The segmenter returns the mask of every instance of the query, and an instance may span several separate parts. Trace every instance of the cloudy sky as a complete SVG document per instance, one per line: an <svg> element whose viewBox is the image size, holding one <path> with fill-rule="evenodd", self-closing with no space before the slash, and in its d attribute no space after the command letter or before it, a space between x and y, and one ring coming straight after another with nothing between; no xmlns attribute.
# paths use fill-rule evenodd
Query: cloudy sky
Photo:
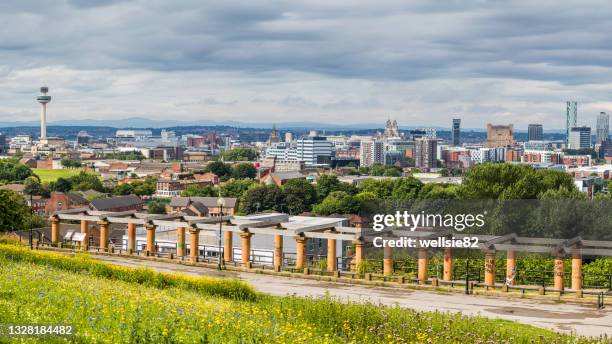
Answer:
<svg viewBox="0 0 612 344"><path fill-rule="evenodd" d="M579 124L593 125L599 111L612 111L612 5L608 0L554 1L417 0L413 1L305 0L278 1L186 0L166 1L59 0L37 1L22 0L0 2L0 121L37 119L39 106L34 101L39 85L49 85L53 99L49 109L49 120L143 117L191 121L224 120L272 122L309 121L340 123L376 123L395 117L402 126L449 126L452 117L459 113L465 127L483 127L488 123L513 123L521 129L529 123L543 123L546 129L564 128L565 100L572 99L579 101Z"/></svg>

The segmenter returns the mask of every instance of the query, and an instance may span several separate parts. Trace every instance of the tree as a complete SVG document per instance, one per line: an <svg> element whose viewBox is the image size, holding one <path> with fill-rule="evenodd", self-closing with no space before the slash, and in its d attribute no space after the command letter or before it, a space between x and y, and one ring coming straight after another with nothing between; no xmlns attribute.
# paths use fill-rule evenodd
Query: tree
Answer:
<svg viewBox="0 0 612 344"><path fill-rule="evenodd" d="M553 189L565 188L570 190L575 188L572 178L569 174L560 171L548 170L537 170L527 165L505 164L494 164L488 163L475 166L468 171L464 178L462 185L458 190L460 198L469 199L534 199L548 190Z"/></svg>
<svg viewBox="0 0 612 344"><path fill-rule="evenodd" d="M458 199L457 191L459 187L457 185L449 184L430 183L425 185L420 189L419 197L423 199Z"/></svg>
<svg viewBox="0 0 612 344"><path fill-rule="evenodd" d="M320 176L317 180L315 187L317 194L318 199L322 201L324 199L332 192L337 191L343 191L349 194L349 195L353 195L357 193L357 188L350 184L342 182L338 180L337 176L330 174L326 174Z"/></svg>
<svg viewBox="0 0 612 344"><path fill-rule="evenodd" d="M24 198L9 190L0 189L0 211L2 215L0 218L0 231L22 230L28 228L29 228L29 222L30 210L25 202Z"/></svg>
<svg viewBox="0 0 612 344"><path fill-rule="evenodd" d="M18 182L24 181L27 178L34 175L31 169L27 166L18 162L16 159L5 159L0 161L0 181L5 183Z"/></svg>
<svg viewBox="0 0 612 344"><path fill-rule="evenodd" d="M358 212L360 208L360 201L353 196L345 192L341 191L334 191L327 196L321 203L317 204L313 207L313 212L319 215L344 214L354 214Z"/></svg>
<svg viewBox="0 0 612 344"><path fill-rule="evenodd" d="M48 188L44 185L40 183L39 179L35 175L27 178L24 182L24 194L29 195L34 195L41 196L47 198L50 196L50 192Z"/></svg>
<svg viewBox="0 0 612 344"><path fill-rule="evenodd" d="M166 203L158 200L153 200L155 201L150 202L147 207L147 212L150 214L166 214Z"/></svg>
<svg viewBox="0 0 612 344"><path fill-rule="evenodd" d="M223 159L226 161L255 161L257 158L257 152L250 148L239 147L223 152Z"/></svg>
<svg viewBox="0 0 612 344"><path fill-rule="evenodd" d="M257 184L253 180L249 179L231 179L220 187L221 191L221 195L225 197L231 197L240 198L248 189L252 187Z"/></svg>
<svg viewBox="0 0 612 344"><path fill-rule="evenodd" d="M95 190L100 192L104 192L105 188L97 176L94 174L82 171L77 175L73 176L69 178L72 185L72 190L77 191L91 190Z"/></svg>
<svg viewBox="0 0 612 344"><path fill-rule="evenodd" d="M196 184L188 186L185 190L182 191L181 196L184 197L211 197L218 196L218 191L210 185L199 185Z"/></svg>
<svg viewBox="0 0 612 344"><path fill-rule="evenodd" d="M377 196L376 197L380 199L385 199L390 198L393 192L394 184L393 180L389 179L367 179L360 183L359 188L359 192L370 192Z"/></svg>
<svg viewBox="0 0 612 344"><path fill-rule="evenodd" d="M144 160L145 158L141 151L130 151L128 152L118 152L106 154L105 157L106 159L127 160Z"/></svg>
<svg viewBox="0 0 612 344"><path fill-rule="evenodd" d="M390 166L386 168L383 174L383 176L392 177L401 177L402 173L401 169L398 167L394 166Z"/></svg>
<svg viewBox="0 0 612 344"><path fill-rule="evenodd" d="M380 164L373 164L370 169L370 173L368 174L375 176L383 176L385 172L386 169L384 165Z"/></svg>
<svg viewBox="0 0 612 344"><path fill-rule="evenodd" d="M215 161L210 163L205 167L204 172L210 172L215 174L220 177L218 178L224 178L222 177L228 178L231 176L232 172L232 167L228 164L226 164L220 161Z"/></svg>
<svg viewBox="0 0 612 344"><path fill-rule="evenodd" d="M72 159L62 159L60 162L63 167L68 168L79 168L83 165L82 164L80 161Z"/></svg>
<svg viewBox="0 0 612 344"><path fill-rule="evenodd" d="M129 195L134 193L134 188L131 184L125 183L124 184L118 185L115 187L114 192L115 195Z"/></svg>
<svg viewBox="0 0 612 344"><path fill-rule="evenodd" d="M153 195L156 191L156 185L157 181L156 178L152 177L147 177L143 182L139 181L131 183L133 190L134 194L138 195L139 196L148 196Z"/></svg>
<svg viewBox="0 0 612 344"><path fill-rule="evenodd" d="M72 182L68 179L61 177L54 182L49 182L49 187L50 191L59 192L69 192L72 188Z"/></svg>
<svg viewBox="0 0 612 344"><path fill-rule="evenodd" d="M267 210L282 211L282 206L284 203L284 196L282 190L274 184L269 185L260 185L249 188L243 195L240 200L241 212L248 214Z"/></svg>
<svg viewBox="0 0 612 344"><path fill-rule="evenodd" d="M407 177L403 178L398 178L393 181L393 190L390 196L394 199L416 199L423 185L420 181L413 177Z"/></svg>
<svg viewBox="0 0 612 344"><path fill-rule="evenodd" d="M317 194L313 185L302 179L290 179L282 188L287 211L291 214L299 214L311 210L312 205L317 201Z"/></svg>
<svg viewBox="0 0 612 344"><path fill-rule="evenodd" d="M246 178L253 179L256 177L257 173L257 169L250 163L240 163L233 167L233 171L232 174L233 178L240 179Z"/></svg>

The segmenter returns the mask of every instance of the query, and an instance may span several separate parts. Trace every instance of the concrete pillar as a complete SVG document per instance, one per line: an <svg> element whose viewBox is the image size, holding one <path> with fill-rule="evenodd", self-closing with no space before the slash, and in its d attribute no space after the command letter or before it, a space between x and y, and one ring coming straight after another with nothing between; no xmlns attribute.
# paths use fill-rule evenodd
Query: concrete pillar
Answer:
<svg viewBox="0 0 612 344"><path fill-rule="evenodd" d="M81 249L86 250L88 249L89 241L89 228L88 226L89 224L87 220L81 220L80 223L80 232L85 235L83 235L83 239L81 242Z"/></svg>
<svg viewBox="0 0 612 344"><path fill-rule="evenodd" d="M393 264L393 248L386 245L383 249L384 256L383 257L383 274L384 276L388 276L392 275L394 271Z"/></svg>
<svg viewBox="0 0 612 344"><path fill-rule="evenodd" d="M336 239L328 239L327 242L327 271L329 272L333 272L337 270L336 253Z"/></svg>
<svg viewBox="0 0 612 344"><path fill-rule="evenodd" d="M186 253L185 232L185 227L178 227L177 230L177 256L180 257L184 257Z"/></svg>
<svg viewBox="0 0 612 344"><path fill-rule="evenodd" d="M243 232L240 234L241 240L241 251L242 263L244 267L250 267L251 257L251 239L252 233L247 232Z"/></svg>
<svg viewBox="0 0 612 344"><path fill-rule="evenodd" d="M580 254L573 254L572 257L572 290L582 290L582 258Z"/></svg>
<svg viewBox="0 0 612 344"><path fill-rule="evenodd" d="M485 285L490 286L494 286L495 284L495 252L488 252L485 254L484 267L485 277L484 279Z"/></svg>
<svg viewBox="0 0 612 344"><path fill-rule="evenodd" d="M509 250L507 251L506 268L506 276L509 281L511 278L511 285L515 285L517 284L516 275L516 255L515 251Z"/></svg>
<svg viewBox="0 0 612 344"><path fill-rule="evenodd" d="M296 260L295 267L299 269L307 267L305 266L306 256L306 238L302 236L297 236L296 239Z"/></svg>
<svg viewBox="0 0 612 344"><path fill-rule="evenodd" d="M145 226L147 239L146 250L149 254L153 254L156 253L155 240L155 234L156 226L151 224L149 224Z"/></svg>
<svg viewBox="0 0 612 344"><path fill-rule="evenodd" d="M224 250L223 248L224 260L225 262L229 262L233 261L233 232L229 231L226 231L223 233L224 237Z"/></svg>
<svg viewBox="0 0 612 344"><path fill-rule="evenodd" d="M283 236L279 234L275 234L274 241L274 258L273 263L275 271L280 271L282 266L283 260Z"/></svg>
<svg viewBox="0 0 612 344"><path fill-rule="evenodd" d="M563 291L564 289L564 263L563 256L557 256L554 261L554 289L558 291Z"/></svg>
<svg viewBox="0 0 612 344"><path fill-rule="evenodd" d="M55 217L54 216L51 220L51 241L53 245L58 245L60 241L60 222L59 218Z"/></svg>
<svg viewBox="0 0 612 344"><path fill-rule="evenodd" d="M196 262L198 261L199 253L199 229L194 227L189 228L190 238L190 258L192 262Z"/></svg>
<svg viewBox="0 0 612 344"><path fill-rule="evenodd" d="M355 250L354 261L355 268L356 270L365 259L365 253L364 242L360 240L357 240L353 242L355 246Z"/></svg>
<svg viewBox="0 0 612 344"><path fill-rule="evenodd" d="M417 251L418 257L418 269L417 276L419 284L425 284L428 278L428 254L427 249L423 248L419 248Z"/></svg>
<svg viewBox="0 0 612 344"><path fill-rule="evenodd" d="M127 243L127 249L132 252L136 251L136 224L134 223L128 223L127 230L127 234L128 238Z"/></svg>
<svg viewBox="0 0 612 344"><path fill-rule="evenodd" d="M107 221L100 221L99 223L98 221L100 236L99 248L106 252L108 250L109 238L109 222Z"/></svg>
<svg viewBox="0 0 612 344"><path fill-rule="evenodd" d="M452 281L453 277L453 268L452 249L450 248L446 248L444 249L443 258L443 280L446 281Z"/></svg>

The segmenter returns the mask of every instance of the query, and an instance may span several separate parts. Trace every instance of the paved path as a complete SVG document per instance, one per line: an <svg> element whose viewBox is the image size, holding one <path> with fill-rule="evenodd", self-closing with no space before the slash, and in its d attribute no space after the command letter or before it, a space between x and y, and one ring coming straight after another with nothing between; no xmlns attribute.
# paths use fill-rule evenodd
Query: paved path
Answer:
<svg viewBox="0 0 612 344"><path fill-rule="evenodd" d="M612 307L597 311L594 305L586 305L547 303L529 300L476 296L468 296L461 294L448 294L425 291L343 284L249 273L230 272L176 264L105 256L91 256L93 257L120 265L136 267L148 267L161 272L179 273L196 276L227 277L239 278L249 283L259 291L274 295L321 296L327 294L345 300L379 303L387 305L395 305L421 311L431 311L460 312L467 315L480 315L485 317L507 319L564 332L572 331L580 335L593 336L607 335L612 338Z"/></svg>

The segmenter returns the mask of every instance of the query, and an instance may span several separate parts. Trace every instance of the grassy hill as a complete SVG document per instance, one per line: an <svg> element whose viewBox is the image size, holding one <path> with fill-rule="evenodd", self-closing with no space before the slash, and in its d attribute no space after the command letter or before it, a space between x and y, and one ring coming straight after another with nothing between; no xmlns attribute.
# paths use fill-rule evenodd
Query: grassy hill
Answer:
<svg viewBox="0 0 612 344"><path fill-rule="evenodd" d="M70 338L74 342L143 343L356 343L474 342L491 343L505 342L520 343L566 343L589 342L585 339L556 334L550 331L507 321L432 312L419 312L392 307L341 303L329 298L316 299L292 297L275 297L256 293L243 282L157 273L149 270L120 267L99 262L85 256L70 257L46 252L33 252L13 246L0 244L0 323L39 324L70 324L75 326L75 336ZM65 339L48 337L44 342L61 341Z"/></svg>

